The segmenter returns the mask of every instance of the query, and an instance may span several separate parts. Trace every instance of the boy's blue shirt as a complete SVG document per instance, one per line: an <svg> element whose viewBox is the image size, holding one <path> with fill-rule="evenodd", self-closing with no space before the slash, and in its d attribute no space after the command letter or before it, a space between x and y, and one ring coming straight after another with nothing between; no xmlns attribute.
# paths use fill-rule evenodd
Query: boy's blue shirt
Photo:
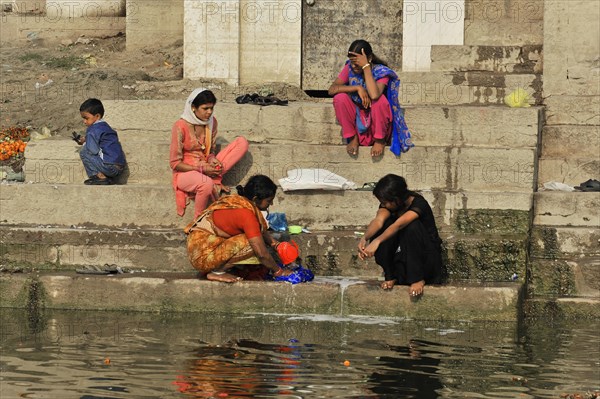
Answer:
<svg viewBox="0 0 600 399"><path fill-rule="evenodd" d="M88 127L86 131L86 139L85 146L91 153L99 155L105 163L124 165L126 163L124 154L116 131L111 128L105 120L100 120Z"/></svg>

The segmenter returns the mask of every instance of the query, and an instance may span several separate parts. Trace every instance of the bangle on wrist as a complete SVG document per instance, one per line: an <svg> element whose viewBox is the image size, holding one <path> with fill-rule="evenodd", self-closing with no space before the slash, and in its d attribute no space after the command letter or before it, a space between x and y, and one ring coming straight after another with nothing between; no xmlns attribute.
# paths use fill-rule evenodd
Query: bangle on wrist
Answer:
<svg viewBox="0 0 600 399"><path fill-rule="evenodd" d="M277 248L277 246L281 243L275 240L272 240L271 245L272 248Z"/></svg>
<svg viewBox="0 0 600 399"><path fill-rule="evenodd" d="M362 67L363 71L366 67L370 67L371 65L372 64L368 63L363 66Z"/></svg>
<svg viewBox="0 0 600 399"><path fill-rule="evenodd" d="M277 277L282 275L283 273L283 269L279 267L278 270L273 273L273 276Z"/></svg>

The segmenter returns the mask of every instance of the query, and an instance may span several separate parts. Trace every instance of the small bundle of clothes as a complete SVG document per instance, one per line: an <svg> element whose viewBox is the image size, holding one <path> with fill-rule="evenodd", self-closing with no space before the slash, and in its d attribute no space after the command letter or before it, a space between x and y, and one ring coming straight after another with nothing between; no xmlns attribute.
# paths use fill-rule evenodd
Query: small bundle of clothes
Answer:
<svg viewBox="0 0 600 399"><path fill-rule="evenodd" d="M314 274L309 268L305 268L297 261L285 266L281 265L279 266L285 269L292 270L294 271L288 276L281 276L273 277L273 281L286 282L293 284L295 284L312 281L314 278Z"/></svg>

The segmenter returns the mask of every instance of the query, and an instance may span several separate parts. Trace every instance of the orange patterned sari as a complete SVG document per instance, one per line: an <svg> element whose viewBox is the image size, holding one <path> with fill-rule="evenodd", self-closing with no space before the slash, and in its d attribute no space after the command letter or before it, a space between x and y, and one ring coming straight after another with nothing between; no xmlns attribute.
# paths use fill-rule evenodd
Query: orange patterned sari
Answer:
<svg viewBox="0 0 600 399"><path fill-rule="evenodd" d="M257 219L261 227L261 231L265 231L267 227L266 222L261 212L253 202L242 196L236 195L227 195L214 202L204 211L200 214L196 220L188 225L184 230L188 237L187 242L188 256L193 267L202 273L208 273L222 266L231 265L256 256L244 234L227 237L219 236L216 232L212 217L215 210L237 209L244 208L252 211Z"/></svg>

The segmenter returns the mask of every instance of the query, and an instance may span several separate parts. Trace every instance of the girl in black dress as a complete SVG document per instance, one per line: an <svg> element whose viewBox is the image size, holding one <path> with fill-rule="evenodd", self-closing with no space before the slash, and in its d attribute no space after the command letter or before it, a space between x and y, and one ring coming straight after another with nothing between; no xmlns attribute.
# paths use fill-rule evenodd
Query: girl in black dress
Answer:
<svg viewBox="0 0 600 399"><path fill-rule="evenodd" d="M378 181L374 189L373 195L380 201L380 206L374 219L370 222L364 235L358 245L358 255L362 260L374 256L377 264L383 268L385 280L381 285L381 289L390 290L397 284L409 286L409 295L418 296L422 294L425 284L440 283L442 271L441 242L431 208L427 201L419 194L408 190L406 182L403 177L392 174L388 174Z"/></svg>

